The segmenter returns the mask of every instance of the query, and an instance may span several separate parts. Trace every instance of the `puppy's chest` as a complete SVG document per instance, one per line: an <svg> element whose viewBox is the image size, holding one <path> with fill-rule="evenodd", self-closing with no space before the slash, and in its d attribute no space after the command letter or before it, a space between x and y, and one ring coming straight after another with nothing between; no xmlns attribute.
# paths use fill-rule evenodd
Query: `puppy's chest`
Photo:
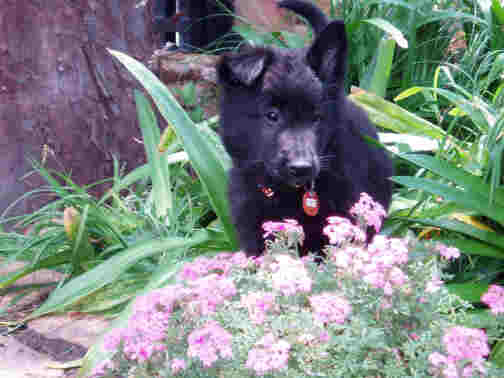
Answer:
<svg viewBox="0 0 504 378"><path fill-rule="evenodd" d="M286 191L279 191L270 196L264 195L262 200L265 218L270 217L276 219L293 218L299 221L318 222L328 216L334 211L329 200L323 195L319 195L316 191L312 193L302 189L298 190Z"/></svg>

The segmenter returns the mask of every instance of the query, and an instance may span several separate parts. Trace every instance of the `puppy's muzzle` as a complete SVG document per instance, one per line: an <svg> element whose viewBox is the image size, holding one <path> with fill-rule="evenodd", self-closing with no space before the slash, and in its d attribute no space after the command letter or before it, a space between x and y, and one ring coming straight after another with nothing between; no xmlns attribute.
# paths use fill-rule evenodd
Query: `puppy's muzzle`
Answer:
<svg viewBox="0 0 504 378"><path fill-rule="evenodd" d="M291 179L297 186L301 186L306 184L314 179L315 173L315 167L310 161L306 160L296 160L291 162L287 165L288 173Z"/></svg>

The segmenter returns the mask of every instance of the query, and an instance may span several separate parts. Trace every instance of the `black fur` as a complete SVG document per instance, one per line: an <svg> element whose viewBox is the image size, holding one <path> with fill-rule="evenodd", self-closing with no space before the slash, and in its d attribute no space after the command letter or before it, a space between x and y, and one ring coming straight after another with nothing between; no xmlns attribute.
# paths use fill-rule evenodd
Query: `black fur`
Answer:
<svg viewBox="0 0 504 378"><path fill-rule="evenodd" d="M250 255L260 255L264 247L261 226L264 221L294 218L302 224L306 233L305 251L318 252L328 241L321 231L328 215L349 216L349 209L359 198L360 192L367 192L387 209L390 202L392 189L388 177L392 175L392 164L384 151L365 142L361 134L377 139L377 134L364 112L346 98L343 87L347 54L347 43L343 21L329 21L321 11L312 4L297 0L285 0L278 4L304 16L313 26L315 38L311 46L303 49L284 49L269 47L259 47L223 56L218 66L219 81L221 86L221 133L224 145L234 161L230 175L229 196L233 221L236 227L242 248ZM320 200L320 210L317 216L307 216L302 209L302 196L313 181ZM260 189L266 187L274 191L274 196L268 199Z"/></svg>
<svg viewBox="0 0 504 378"><path fill-rule="evenodd" d="M189 21L182 33L185 45L197 51L201 49L210 49L208 50L221 49L228 50L235 47L241 42L241 37L232 31L234 19L234 0L180 0L180 14ZM155 0L153 9L155 24L161 32L165 23L173 29L176 4L175 0ZM175 42L175 33L171 31L163 34L163 44L167 41Z"/></svg>

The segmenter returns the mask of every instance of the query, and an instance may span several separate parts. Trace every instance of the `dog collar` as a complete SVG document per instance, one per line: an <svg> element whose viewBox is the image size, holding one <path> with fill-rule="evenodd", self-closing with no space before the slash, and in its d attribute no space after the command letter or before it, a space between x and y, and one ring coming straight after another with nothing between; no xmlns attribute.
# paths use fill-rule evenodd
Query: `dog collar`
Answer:
<svg viewBox="0 0 504 378"><path fill-rule="evenodd" d="M319 198L312 185L312 189L306 190L302 197L302 206L304 211L306 215L311 216L315 216L318 214L320 207L320 203ZM258 185L258 188L263 194L266 198L271 199L275 194L272 188L262 185Z"/></svg>

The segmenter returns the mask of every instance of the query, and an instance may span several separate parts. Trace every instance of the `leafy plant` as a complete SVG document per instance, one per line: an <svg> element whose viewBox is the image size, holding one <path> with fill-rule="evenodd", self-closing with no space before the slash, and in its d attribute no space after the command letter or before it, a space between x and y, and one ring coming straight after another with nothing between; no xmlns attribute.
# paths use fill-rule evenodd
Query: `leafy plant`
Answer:
<svg viewBox="0 0 504 378"><path fill-rule="evenodd" d="M186 109L191 120L196 123L204 121L204 111L201 105L198 100L196 92L196 86L194 82L189 82L181 88L174 88L175 92L179 95L181 99L181 103Z"/></svg>
<svg viewBox="0 0 504 378"><path fill-rule="evenodd" d="M342 0L339 7L341 16L345 21L350 44L350 60L349 71L352 75L349 79L349 83L361 86L369 65L382 38L381 34L376 32L374 20L391 24L397 32L393 32L390 28L382 29L390 36L398 36L399 45L404 48L396 51L390 82L388 86L392 89L391 95L399 88L404 89L416 84L431 82L436 68L439 63L445 60L447 48L457 30L456 23L471 16L453 9L451 3L434 0L397 1L393 0L380 1L370 0L363 1L349 0ZM408 40L407 45L401 44L400 40Z"/></svg>
<svg viewBox="0 0 504 378"><path fill-rule="evenodd" d="M366 227L370 221L379 228L381 212L365 194L353 209L362 228L352 225L348 219L330 217L324 230L331 244L327 249L327 260L321 266L309 258L299 259L296 251L298 242L303 240L302 228L292 220L284 222L265 222L265 234L276 237L268 241L266 255L259 259L247 259L242 253L218 255L212 258L199 258L181 268L174 283L138 298L132 306L132 316L107 334L103 346L109 356L92 370L88 363L80 376L107 377L126 375L173 377L247 377L267 375L273 377L303 377L315 375L328 375L336 377L361 377L378 375L388 377L446 376L448 370L455 372L452 376L481 376L499 377L503 372L483 359L490 351L487 342L493 343L497 334L498 319L490 316L486 323L487 333L467 327L470 306L447 292L442 283L442 269L447 260L459 257L458 250L438 244L421 244L412 240L389 239L379 235L368 247L364 245ZM488 292L488 302L499 314L503 302L502 297Z"/></svg>
<svg viewBox="0 0 504 378"><path fill-rule="evenodd" d="M38 170L51 186L47 189L40 189L28 195L48 190L60 197L36 213L23 217L19 223L21 227L35 227L30 237L14 239L23 246L11 254L6 263L30 254L31 264L1 279L1 288L7 288L18 279L39 269L61 267L72 274L69 280L55 289L47 301L26 320L52 312L65 310L78 302L80 311L98 308L92 299L87 307L81 305L90 298L114 287L128 274L138 274L140 284L120 301L108 301L110 307L126 302L138 290L165 268L157 265L161 262L170 266L178 262L188 248L199 246L208 250L231 249L235 246L234 230L230 224L225 196L226 170L230 163L215 133L205 122L195 126L171 96L161 93L167 90L155 79L145 86L162 91L152 96L162 102L162 114L170 114L170 124L185 123L189 130L174 126L180 136L163 148L173 151L159 153L160 132L148 100L139 92L135 93L139 118L149 164L138 168L121 179L118 172L111 188L99 201L64 175L51 172L38 165ZM221 215L222 228L215 222L209 225L200 223L208 211L208 197L216 205L215 212ZM151 183L145 194L125 196L123 191L147 178ZM175 164L189 161L204 180L196 182L185 169ZM136 66L132 64L140 77L148 72L146 68ZM183 157L178 150L180 145L187 147ZM108 305L101 305L100 310L106 309ZM128 59L117 53L128 64ZM58 179L64 180L65 186Z"/></svg>
<svg viewBox="0 0 504 378"><path fill-rule="evenodd" d="M484 36L483 48L491 50L504 49L504 38L502 34L502 28L504 25L504 8L499 0L464 0L463 2L468 9L468 13L474 14L478 18L478 22L466 23L464 25L464 30L470 41L477 34L483 34Z"/></svg>
<svg viewBox="0 0 504 378"><path fill-rule="evenodd" d="M228 158L218 146L217 137L210 141L202 134L175 100L163 83L141 63L130 57L117 51L109 50L141 83L150 95L157 106L161 114L174 129L188 156L192 166L198 175L208 195L210 202L220 221L232 249L237 248L237 241L234 228L231 223L226 195Z"/></svg>

